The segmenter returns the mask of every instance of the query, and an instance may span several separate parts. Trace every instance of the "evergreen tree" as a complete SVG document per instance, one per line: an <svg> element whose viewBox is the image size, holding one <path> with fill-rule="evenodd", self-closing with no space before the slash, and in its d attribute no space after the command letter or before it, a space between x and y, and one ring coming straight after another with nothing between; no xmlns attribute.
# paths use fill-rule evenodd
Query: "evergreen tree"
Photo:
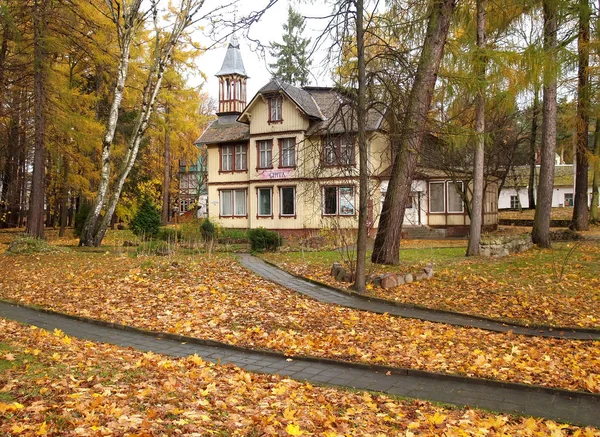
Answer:
<svg viewBox="0 0 600 437"><path fill-rule="evenodd" d="M290 84L303 86L308 83L309 68L311 64L311 60L307 57L307 48L310 42L310 38L301 38L305 27L304 17L294 10L289 5L288 14L288 21L283 26L284 33L283 38L283 43L271 42L272 49L269 53L278 60L273 64L268 64L271 68L275 69L274 76Z"/></svg>

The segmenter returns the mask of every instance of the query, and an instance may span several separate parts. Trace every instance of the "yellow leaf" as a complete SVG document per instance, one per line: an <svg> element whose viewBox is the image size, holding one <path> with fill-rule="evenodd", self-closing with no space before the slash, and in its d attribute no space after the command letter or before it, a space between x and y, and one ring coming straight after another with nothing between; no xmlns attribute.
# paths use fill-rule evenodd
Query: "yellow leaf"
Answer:
<svg viewBox="0 0 600 437"><path fill-rule="evenodd" d="M36 435L42 436L40 435L45 435L48 433L46 420L45 420L37 431L36 430Z"/></svg>
<svg viewBox="0 0 600 437"><path fill-rule="evenodd" d="M11 429L11 432L14 434L20 434L24 429L25 428L15 424Z"/></svg>
<svg viewBox="0 0 600 437"><path fill-rule="evenodd" d="M535 419L531 417L526 420L525 425L526 429L527 429L530 431L535 431L538 427L538 426Z"/></svg>
<svg viewBox="0 0 600 437"><path fill-rule="evenodd" d="M283 415L285 419L290 420L294 419L295 411L296 410L291 410L289 407L285 410Z"/></svg>
<svg viewBox="0 0 600 437"><path fill-rule="evenodd" d="M446 416L446 415L441 414L438 412L437 412L432 416L427 417L427 419L431 424L435 425L439 425L445 420Z"/></svg>
<svg viewBox="0 0 600 437"><path fill-rule="evenodd" d="M289 435L294 436L299 436L303 434L303 433L302 429L301 431L298 425L292 424L288 424L286 428L286 431Z"/></svg>
<svg viewBox="0 0 600 437"><path fill-rule="evenodd" d="M24 408L24 406L18 402L14 402L10 404L0 402L0 413L4 413L8 411L14 411L19 410Z"/></svg>
<svg viewBox="0 0 600 437"><path fill-rule="evenodd" d="M339 435L338 433L334 431L329 430L324 432L324 437L338 437Z"/></svg>

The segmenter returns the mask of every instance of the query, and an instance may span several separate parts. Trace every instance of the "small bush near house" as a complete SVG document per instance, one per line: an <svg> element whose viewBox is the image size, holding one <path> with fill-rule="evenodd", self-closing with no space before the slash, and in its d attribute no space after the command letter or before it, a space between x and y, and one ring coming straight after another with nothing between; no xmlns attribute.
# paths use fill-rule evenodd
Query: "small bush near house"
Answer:
<svg viewBox="0 0 600 437"><path fill-rule="evenodd" d="M204 241L211 241L215 238L216 234L216 228L214 224L207 218L206 218L202 221L201 226L201 231Z"/></svg>
<svg viewBox="0 0 600 437"><path fill-rule="evenodd" d="M275 251L282 243L282 238L277 232L268 230L261 227L256 229L248 230L247 234L251 244L251 250L256 251Z"/></svg>
<svg viewBox="0 0 600 437"><path fill-rule="evenodd" d="M74 235L79 238L83 229L84 224L91 210L91 205L87 203L83 202L79 206L79 208L76 213L74 221Z"/></svg>
<svg viewBox="0 0 600 437"><path fill-rule="evenodd" d="M150 199L146 198L141 205L130 223L130 227L134 234L146 239L157 237L161 223L160 213L154 205Z"/></svg>

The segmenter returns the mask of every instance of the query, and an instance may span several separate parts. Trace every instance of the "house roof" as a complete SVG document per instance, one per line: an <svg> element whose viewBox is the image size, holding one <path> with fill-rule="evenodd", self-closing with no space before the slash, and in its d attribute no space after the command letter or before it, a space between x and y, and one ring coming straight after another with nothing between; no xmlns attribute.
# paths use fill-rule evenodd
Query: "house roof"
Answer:
<svg viewBox="0 0 600 437"><path fill-rule="evenodd" d="M196 141L195 144L199 145L204 144L215 144L246 141L250 139L250 132L249 125L235 121L235 115L230 116L221 116L210 124L202 134Z"/></svg>
<svg viewBox="0 0 600 437"><path fill-rule="evenodd" d="M246 107L238 119L242 122L248 122L247 112L255 103L260 95L267 95L281 92L287 96L300 110L306 114L309 118L319 120L323 119L323 115L310 93L280 80L276 78L272 78L268 83L261 88Z"/></svg>
<svg viewBox="0 0 600 437"><path fill-rule="evenodd" d="M222 76L226 75L235 74L241 75L247 77L242 58L239 43L235 35L233 35L227 49L225 57L222 66L218 73L216 73L216 76Z"/></svg>
<svg viewBox="0 0 600 437"><path fill-rule="evenodd" d="M555 168L554 187L574 187L574 180L575 166L571 164L567 164L565 165L556 165ZM506 185L513 187L516 186L523 187L527 187L529 180L529 175L530 171L529 166L521 166L515 167L508 173ZM593 169L590 167L588 174L588 183L591 185L593 177ZM539 177L539 166L536 166L536 181Z"/></svg>
<svg viewBox="0 0 600 437"><path fill-rule="evenodd" d="M269 82L258 91L258 94L267 94L281 91L287 95L304 113L310 117L317 119L322 119L323 116L311 94L305 90L282 81L276 78L272 78Z"/></svg>
<svg viewBox="0 0 600 437"><path fill-rule="evenodd" d="M307 132L307 135L317 134L325 132L334 134L348 132L355 132L357 128L356 114L351 104L352 102L349 97L332 88L306 87L305 90L310 93L323 114L323 118L310 126ZM385 107L381 104L376 104L367 111L366 131L380 130L385 112Z"/></svg>
<svg viewBox="0 0 600 437"><path fill-rule="evenodd" d="M235 114L220 115L218 119L212 122L196 142L196 144L215 144L249 140L250 137L248 111L257 100L259 96L280 92L289 98L311 121L306 135L338 134L357 131L356 115L351 104L351 99L332 88L308 87L301 89L274 78L259 90L240 116L236 118ZM366 131L375 131L382 127L385 110L384 105L374 105L367 113Z"/></svg>

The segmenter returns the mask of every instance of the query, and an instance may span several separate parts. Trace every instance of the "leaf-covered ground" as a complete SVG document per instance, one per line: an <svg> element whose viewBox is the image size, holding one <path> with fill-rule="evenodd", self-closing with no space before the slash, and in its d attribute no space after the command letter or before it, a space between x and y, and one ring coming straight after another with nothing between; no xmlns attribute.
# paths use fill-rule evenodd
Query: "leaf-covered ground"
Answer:
<svg viewBox="0 0 600 437"><path fill-rule="evenodd" d="M243 268L229 256L164 258L156 257L133 258L107 253L74 252L39 256L1 256L4 274L0 278L0 297L68 313L155 330L171 332L238 345L279 351L291 355L307 355L359 362L381 364L594 392L600 392L600 343L524 337L399 318L357 311L317 302L261 279Z"/></svg>
<svg viewBox="0 0 600 437"><path fill-rule="evenodd" d="M404 273L411 271L415 273L427 263L434 263L435 275L432 280L403 285L387 290L369 287L368 294L389 300L499 319L519 322L524 324L600 328L600 241L586 241L582 243L554 243L551 250L534 249L527 252L503 258L464 258L465 247L440 247L437 241L423 240L407 240L403 244L400 256L402 264L394 267L371 266L371 272L394 271ZM295 274L308 277L338 287L350 285L335 281L329 274L332 262L343 260L339 252L319 253L291 253L263 254L264 258Z"/></svg>
<svg viewBox="0 0 600 437"><path fill-rule="evenodd" d="M197 355L178 359L74 339L58 331L52 333L0 319L0 434L8 436L102 436L117 435L140 436L168 435L205 436L313 436L336 437L348 436L381 437L394 435L413 436L464 435L559 436L600 436L600 430L564 425L552 421L499 415L470 409L451 409L421 401L399 400L380 394L319 387L275 376L252 374L233 366L220 366L205 362Z"/></svg>

